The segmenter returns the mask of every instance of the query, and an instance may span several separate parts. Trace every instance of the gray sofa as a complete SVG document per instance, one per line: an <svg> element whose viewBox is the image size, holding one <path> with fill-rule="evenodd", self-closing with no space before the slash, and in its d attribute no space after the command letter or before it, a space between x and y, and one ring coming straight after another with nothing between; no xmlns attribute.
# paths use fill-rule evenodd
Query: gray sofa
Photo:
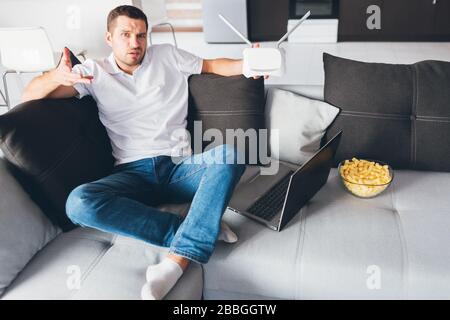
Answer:
<svg viewBox="0 0 450 320"><path fill-rule="evenodd" d="M340 184L336 169L332 169L327 183L318 193L281 232L274 232L246 218L227 211L223 217L240 237L236 244L219 243L209 263L202 266L192 264L166 299L428 299L450 299L450 173L396 170L393 184L379 197L362 200L347 193ZM138 241L86 228L77 228L65 234L51 223L14 178L4 160L0 158L0 241L7 242L0 252L0 259L16 254L17 261L0 270L0 284L5 286L1 299L139 299L147 265L160 261L166 250ZM282 86L312 98L323 99L323 87ZM250 165L239 183L245 183L259 168ZM181 206L166 206L167 210L186 213L189 204Z"/></svg>

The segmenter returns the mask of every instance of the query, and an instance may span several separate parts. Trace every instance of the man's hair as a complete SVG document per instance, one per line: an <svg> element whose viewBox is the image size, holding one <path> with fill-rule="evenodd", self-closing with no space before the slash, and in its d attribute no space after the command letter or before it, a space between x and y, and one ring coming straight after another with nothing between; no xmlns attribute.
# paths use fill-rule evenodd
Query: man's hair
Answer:
<svg viewBox="0 0 450 320"><path fill-rule="evenodd" d="M144 12L138 8L134 6L126 5L121 5L110 11L107 18L107 31L111 32L111 28L114 21L117 17L122 16L126 16L133 19L143 20L145 22L147 30L148 30L148 23L147 18Z"/></svg>

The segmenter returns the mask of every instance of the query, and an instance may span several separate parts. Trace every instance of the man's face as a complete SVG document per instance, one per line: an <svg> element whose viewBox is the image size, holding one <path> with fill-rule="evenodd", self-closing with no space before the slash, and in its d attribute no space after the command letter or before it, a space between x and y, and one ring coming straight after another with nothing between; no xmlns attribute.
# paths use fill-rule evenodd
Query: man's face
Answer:
<svg viewBox="0 0 450 320"><path fill-rule="evenodd" d="M106 33L106 41L112 48L116 60L127 66L132 67L139 65L143 59L147 45L147 31L145 23L143 20L133 19L126 16L118 16L113 22L110 28L110 31Z"/></svg>

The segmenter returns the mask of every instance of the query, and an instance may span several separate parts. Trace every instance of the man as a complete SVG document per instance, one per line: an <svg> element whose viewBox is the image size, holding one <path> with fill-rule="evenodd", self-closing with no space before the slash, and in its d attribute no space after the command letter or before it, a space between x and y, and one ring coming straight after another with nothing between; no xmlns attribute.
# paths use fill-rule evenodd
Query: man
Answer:
<svg viewBox="0 0 450 320"><path fill-rule="evenodd" d="M172 161L173 150L181 150L180 142L171 135L174 131L186 128L188 93L187 80L190 74L213 73L225 76L242 74L242 60L222 59L206 60L167 44L147 46L148 23L145 14L138 8L131 6L119 6L108 13L106 41L113 51L108 58L96 61L88 59L82 65L71 66L68 48L64 48L63 56L57 68L32 80L24 91L23 101L44 98L61 98L90 95L97 101L100 119L108 133L116 163L112 174L102 179L79 186L70 193L66 206L67 215L74 223L143 240L154 245L170 247L169 254L159 264L148 267L146 274L147 281L141 291L142 299L162 299L176 283L190 262L207 263L218 239L233 243L238 239L228 226L220 221L235 186L244 171L245 166L237 163L235 149L226 144L199 155L190 155L177 162ZM157 210L155 205L166 202L191 202L191 207L184 220L177 215Z"/></svg>

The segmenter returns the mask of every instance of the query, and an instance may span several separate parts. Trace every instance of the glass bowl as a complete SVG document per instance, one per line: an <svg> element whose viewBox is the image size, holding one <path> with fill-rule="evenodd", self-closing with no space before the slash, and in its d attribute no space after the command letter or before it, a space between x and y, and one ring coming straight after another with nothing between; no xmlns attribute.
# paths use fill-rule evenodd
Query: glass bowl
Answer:
<svg viewBox="0 0 450 320"><path fill-rule="evenodd" d="M365 160L371 162L371 166L376 166L378 163L381 167L386 166L388 170L390 179L388 182L371 182L376 179L367 179L361 178L357 179L343 176L343 168L346 161L352 162L356 158L354 158L350 160L345 160L339 163L338 170L340 179L345 189L350 193L355 196L362 198L372 198L377 196L387 189L392 182L394 177L394 172L391 166L383 162L378 160L366 159L356 159L359 160ZM366 171L369 178L372 172L372 178L375 173L372 168L371 171Z"/></svg>

